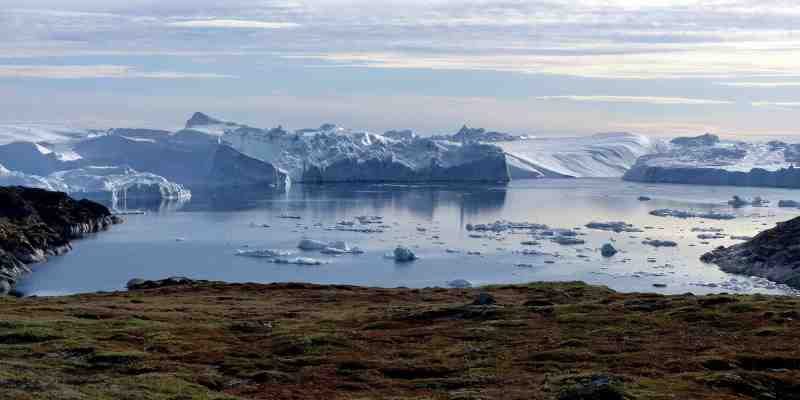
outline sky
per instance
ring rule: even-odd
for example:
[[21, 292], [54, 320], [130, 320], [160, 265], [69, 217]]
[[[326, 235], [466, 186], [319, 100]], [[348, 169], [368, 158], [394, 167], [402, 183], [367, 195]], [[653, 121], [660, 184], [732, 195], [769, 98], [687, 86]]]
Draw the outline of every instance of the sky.
[[456, 132], [463, 124], [519, 134], [574, 135], [619, 131], [659, 135], [714, 133], [734, 135], [800, 135], [796, 116], [800, 110], [800, 31], [800, 2], [781, 0], [350, 0], [168, 0], [0, 0], [0, 123], [33, 122], [67, 123], [99, 128], [120, 127], [179, 128], [195, 110], [258, 127], [282, 126], [297, 129], [329, 123], [365, 130], [413, 129], [423, 134]]

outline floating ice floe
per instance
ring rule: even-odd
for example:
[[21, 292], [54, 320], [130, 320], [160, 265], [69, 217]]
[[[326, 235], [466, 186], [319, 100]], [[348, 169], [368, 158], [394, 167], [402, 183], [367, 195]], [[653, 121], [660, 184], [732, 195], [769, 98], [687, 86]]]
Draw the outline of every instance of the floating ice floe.
[[312, 258], [304, 257], [300, 257], [296, 258], [289, 259], [285, 258], [276, 258], [272, 261], [277, 264], [290, 264], [297, 265], [316, 266], [325, 264], [326, 262]]
[[617, 233], [626, 232], [642, 232], [642, 230], [634, 227], [632, 224], [629, 224], [622, 221], [612, 221], [610, 222], [591, 222], [585, 225], [586, 227], [592, 229], [608, 231], [612, 231]]
[[650, 212], [650, 215], [662, 217], [672, 217], [684, 219], [693, 218], [697, 218], [719, 220], [731, 220], [736, 218], [736, 216], [732, 214], [722, 213], [712, 211], [704, 213], [697, 213], [689, 211], [670, 209], [658, 209]]
[[548, 225], [525, 222], [513, 222], [500, 220], [489, 224], [467, 224], [465, 228], [469, 231], [485, 232], [489, 231], [498, 233], [515, 230], [527, 230], [527, 231], [548, 229]]
[[710, 227], [706, 228], [702, 227], [696, 227], [691, 229], [692, 232], [716, 233], [720, 233], [724, 231], [722, 228], [716, 228]]
[[762, 207], [768, 204], [770, 201], [760, 198], [762, 197], [757, 196], [752, 200], [748, 200], [741, 197], [735, 194], [732, 199], [727, 202], [734, 208], [740, 208], [745, 206]]
[[342, 225], [339, 225], [325, 229], [331, 231], [351, 232], [360, 233], [372, 234], [373, 233], [383, 233], [386, 231], [383, 229], [366, 227], [362, 227]]
[[338, 241], [327, 244], [329, 245], [320, 251], [322, 252], [320, 253], [333, 255], [354, 254], [362, 254], [364, 253], [360, 248], [356, 247], [350, 247], [349, 244], [343, 241]]
[[705, 240], [722, 239], [726, 237], [726, 235], [718, 233], [704, 233], [702, 234], [697, 235], [697, 239]]
[[286, 257], [292, 255], [294, 252], [286, 250], [268, 249], [255, 249], [253, 250], [238, 250], [236, 254], [237, 256], [257, 258], [265, 258]]
[[676, 242], [667, 240], [646, 240], [641, 243], [643, 244], [655, 247], [677, 247], [678, 245]]
[[521, 249], [523, 250], [515, 251], [515, 254], [518, 254], [526, 256], [554, 256], [553, 254], [539, 251], [534, 249]]
[[556, 236], [551, 239], [552, 242], [562, 245], [576, 245], [585, 244], [585, 240], [572, 237], [568, 236]]
[[307, 251], [319, 251], [329, 247], [329, 243], [311, 239], [302, 239], [298, 245], [299, 249]]

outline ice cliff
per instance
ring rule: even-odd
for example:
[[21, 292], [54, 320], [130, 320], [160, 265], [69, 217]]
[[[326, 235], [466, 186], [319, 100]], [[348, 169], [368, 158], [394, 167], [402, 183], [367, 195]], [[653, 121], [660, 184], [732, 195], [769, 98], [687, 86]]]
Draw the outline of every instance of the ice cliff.
[[794, 167], [800, 159], [800, 145], [777, 141], [763, 142], [748, 142], [720, 140], [717, 136], [708, 134], [696, 137], [672, 139], [667, 150], [661, 153], [641, 157], [636, 163], [624, 176], [624, 180], [657, 183], [668, 183], [773, 187], [800, 188], [800, 170]]
[[[221, 142], [251, 157], [270, 163], [287, 172], [293, 181], [318, 183], [331, 182], [506, 182], [510, 179], [504, 151], [496, 146], [479, 143], [457, 143], [451, 141], [417, 137], [412, 134], [389, 133], [390, 137], [369, 132], [350, 130], [327, 124], [317, 129], [305, 129], [291, 133], [280, 127], [272, 129], [262, 129], [224, 123], [226, 129]], [[221, 125], [214, 121], [210, 130], [215, 131]], [[199, 129], [194, 123], [192, 130]]]

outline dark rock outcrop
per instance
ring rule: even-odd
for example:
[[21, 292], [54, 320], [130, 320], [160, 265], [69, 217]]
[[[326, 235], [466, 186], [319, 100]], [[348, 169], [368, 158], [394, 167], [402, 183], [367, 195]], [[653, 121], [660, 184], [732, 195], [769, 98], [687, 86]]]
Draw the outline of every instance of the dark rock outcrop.
[[63, 254], [71, 249], [70, 240], [82, 237], [87, 234], [105, 230], [112, 225], [122, 221], [112, 215], [106, 207], [88, 200], [76, 201], [63, 193], [22, 187], [0, 187], [0, 294], [6, 294], [21, 275], [30, 272], [28, 265], [44, 261], [50, 256]]
[[764, 277], [779, 283], [783, 283], [796, 288], [800, 288], [800, 217], [778, 224], [775, 228], [764, 231], [749, 241], [728, 247], [720, 247], [711, 252], [705, 254], [700, 258], [704, 262], [717, 264], [720, 268], [726, 272]]

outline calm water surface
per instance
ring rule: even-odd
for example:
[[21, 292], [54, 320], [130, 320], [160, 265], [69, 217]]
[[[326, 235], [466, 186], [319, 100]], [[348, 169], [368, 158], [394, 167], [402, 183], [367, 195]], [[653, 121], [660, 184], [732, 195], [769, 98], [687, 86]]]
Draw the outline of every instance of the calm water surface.
[[[294, 186], [288, 193], [272, 193], [255, 196], [221, 192], [213, 197], [198, 196], [189, 203], [160, 206], [144, 215], [125, 216], [126, 222], [107, 232], [74, 243], [74, 251], [35, 267], [34, 273], [21, 282], [18, 288], [26, 294], [50, 295], [123, 289], [125, 282], [133, 278], [157, 279], [175, 275], [234, 282], [275, 282], [296, 281], [394, 287], [447, 286], [451, 280], [464, 279], [477, 284], [581, 280], [623, 291], [644, 291], [668, 293], [749, 292], [787, 293], [756, 280], [727, 274], [698, 260], [700, 255], [716, 246], [737, 243], [729, 238], [710, 240], [704, 245], [692, 227], [723, 227], [725, 235], [751, 235], [800, 214], [798, 210], [776, 208], [778, 199], [800, 199], [800, 191], [776, 189], [640, 184], [608, 179], [516, 181], [507, 186], [369, 185]], [[474, 239], [465, 228], [467, 224], [489, 223], [498, 220], [547, 224], [553, 228], [577, 228], [586, 245], [563, 246], [542, 239], [537, 247], [520, 244], [533, 239], [526, 234], [509, 234]], [[361, 255], [327, 256], [314, 252], [299, 252], [294, 256], [311, 257], [327, 262], [320, 266], [285, 265], [235, 255], [238, 249], [274, 249], [295, 250], [302, 237], [326, 241], [343, 240], [366, 251]], [[734, 212], [738, 219], [728, 221], [663, 218], [647, 214], [655, 208]], [[382, 216], [385, 227], [384, 233], [359, 233], [327, 230], [338, 222], [359, 216]], [[621, 221], [646, 230], [642, 233], [615, 233], [584, 228], [589, 221]], [[749, 198], [759, 195], [774, 202], [770, 207], [732, 209], [725, 203], [734, 193]], [[402, 265], [384, 256], [398, 245], [410, 246], [421, 259]], [[678, 248], [654, 248], [640, 243], [647, 238], [677, 241]], [[599, 247], [611, 241], [622, 252], [607, 260], [600, 255]], [[550, 255], [523, 255], [522, 249], [534, 249]], [[639, 195], [651, 196], [652, 202], [637, 201]], [[664, 288], [653, 287], [654, 283], [668, 285]], [[281, 218], [289, 214], [301, 219]]]

